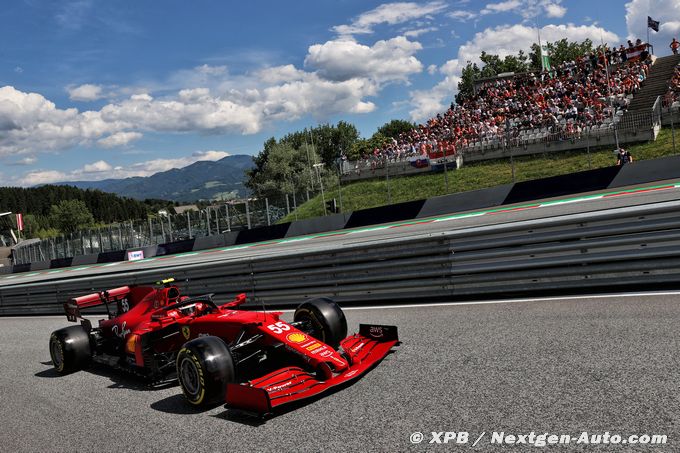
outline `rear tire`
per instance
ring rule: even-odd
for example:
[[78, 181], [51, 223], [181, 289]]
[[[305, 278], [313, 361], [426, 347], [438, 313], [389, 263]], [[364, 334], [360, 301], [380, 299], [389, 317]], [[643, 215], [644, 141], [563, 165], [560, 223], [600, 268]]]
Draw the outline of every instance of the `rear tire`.
[[207, 336], [194, 339], [184, 344], [177, 357], [176, 362], [177, 374], [181, 389], [187, 401], [194, 406], [203, 406], [225, 402], [226, 388], [227, 384], [235, 381], [235, 366], [230, 350], [224, 341], [214, 336]]
[[49, 343], [50, 354], [55, 370], [60, 374], [68, 374], [85, 368], [90, 364], [92, 356], [89, 333], [81, 326], [71, 326], [54, 331], [51, 335]]
[[304, 321], [311, 323], [312, 330], [308, 333], [315, 338], [337, 349], [340, 343], [347, 335], [347, 322], [344, 313], [336, 303], [330, 298], [318, 298], [302, 303], [295, 311], [294, 318], [295, 322]]

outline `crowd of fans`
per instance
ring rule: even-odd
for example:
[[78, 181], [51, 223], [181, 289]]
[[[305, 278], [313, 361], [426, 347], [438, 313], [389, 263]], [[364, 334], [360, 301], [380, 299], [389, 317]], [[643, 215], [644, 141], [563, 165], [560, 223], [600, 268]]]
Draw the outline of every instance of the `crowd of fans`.
[[552, 139], [556, 135], [563, 138], [578, 136], [588, 128], [610, 128], [620, 118], [632, 98], [648, 75], [651, 60], [645, 45], [639, 40], [635, 44], [629, 41], [629, 47], [609, 48], [565, 62], [548, 71], [521, 74], [508, 78], [499, 78], [479, 84], [472, 95], [458, 105], [452, 104], [448, 110], [394, 139], [381, 149], [375, 148], [371, 155], [364, 155], [355, 168], [370, 168], [391, 161], [415, 160], [423, 156], [434, 158], [455, 155], [464, 150], [476, 149], [489, 145], [498, 145], [509, 139], [514, 144], [530, 139]]
[[666, 107], [670, 107], [677, 106], [680, 102], [680, 66], [677, 66], [674, 71], [673, 75], [669, 82], [669, 87], [667, 92], [664, 97], [663, 104]]

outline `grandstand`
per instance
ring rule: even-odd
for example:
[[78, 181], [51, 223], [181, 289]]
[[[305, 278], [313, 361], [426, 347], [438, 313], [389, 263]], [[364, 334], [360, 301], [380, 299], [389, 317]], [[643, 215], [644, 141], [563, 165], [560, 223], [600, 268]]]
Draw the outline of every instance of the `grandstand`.
[[680, 74], [676, 68], [680, 61], [679, 55], [658, 58], [646, 52], [647, 44], [628, 50], [628, 57], [617, 57], [617, 52], [593, 54], [561, 65], [548, 72], [514, 74], [476, 81], [474, 94], [458, 105], [453, 104], [445, 113], [439, 114], [380, 149], [356, 162], [344, 162], [342, 181], [348, 181], [390, 175], [413, 174], [447, 166], [476, 161], [548, 152], [555, 152], [654, 140], [661, 125], [662, 108], [678, 101], [677, 83]]

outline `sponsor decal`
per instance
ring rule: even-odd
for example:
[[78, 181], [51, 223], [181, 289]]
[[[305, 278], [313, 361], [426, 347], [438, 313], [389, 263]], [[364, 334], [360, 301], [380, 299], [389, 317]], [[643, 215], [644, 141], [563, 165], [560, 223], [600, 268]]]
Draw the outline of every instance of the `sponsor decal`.
[[370, 327], [370, 335], [374, 338], [379, 338], [383, 337], [383, 328], [379, 326], [374, 326]]
[[138, 337], [138, 335], [131, 335], [126, 342], [126, 351], [131, 354], [134, 354]]
[[[309, 351], [314, 351], [322, 347], [322, 346], [320, 343], [316, 342], [307, 347], [305, 348]], [[318, 350], [317, 352], [319, 352]]]
[[295, 333], [287, 334], [286, 338], [289, 342], [298, 344], [304, 342], [308, 340], [308, 338], [305, 334], [297, 332], [293, 332]]
[[365, 344], [364, 342], [363, 342], [358, 345], [352, 348], [351, 347], [351, 352], [354, 353], [355, 353], [362, 348]]
[[181, 330], [182, 333], [185, 338], [186, 339], [188, 340], [190, 336], [190, 330], [189, 326], [183, 326]]
[[131, 330], [126, 328], [126, 322], [123, 322], [121, 326], [115, 325], [112, 328], [112, 333], [120, 338], [123, 338], [131, 332]]
[[332, 355], [333, 353], [334, 352], [329, 350], [325, 350], [321, 352], [320, 356], [323, 357], [328, 357]]
[[271, 331], [276, 334], [280, 334], [291, 329], [289, 325], [282, 321], [279, 321], [274, 324], [271, 324], [266, 327]]
[[128, 260], [131, 261], [141, 260], [144, 259], [144, 254], [143, 250], [138, 250], [140, 251], [132, 251], [128, 252]]
[[345, 374], [346, 375], [344, 376], [348, 378], [353, 376], [358, 373], [358, 370], [352, 370]]
[[346, 362], [334, 356], [331, 356], [331, 359], [335, 361], [343, 366], [347, 365], [346, 364]]
[[267, 393], [268, 392], [272, 392], [280, 390], [291, 385], [293, 381], [289, 381], [282, 384], [266, 388]]

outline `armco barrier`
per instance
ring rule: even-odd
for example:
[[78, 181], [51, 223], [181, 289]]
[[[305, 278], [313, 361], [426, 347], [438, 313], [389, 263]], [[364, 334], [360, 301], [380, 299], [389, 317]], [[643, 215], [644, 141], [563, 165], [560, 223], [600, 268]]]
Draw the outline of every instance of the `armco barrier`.
[[485, 226], [464, 228], [440, 234], [426, 234], [409, 238], [376, 240], [329, 250], [262, 256], [243, 259], [185, 265], [0, 287], [0, 314], [60, 313], [60, 302], [96, 288], [106, 288], [130, 284], [147, 284], [167, 275], [173, 275], [188, 294], [216, 293], [221, 300], [240, 292], [248, 293], [249, 305], [290, 306], [316, 296], [332, 296], [342, 303], [358, 302], [405, 301], [414, 303], [438, 299], [453, 300], [461, 297], [537, 293], [548, 291], [611, 289], [621, 289], [638, 285], [679, 286], [680, 280], [680, 200], [661, 203]]
[[[316, 233], [433, 216], [505, 205], [515, 203], [586, 192], [627, 186], [680, 177], [680, 155], [658, 159], [642, 161], [620, 167], [615, 166], [483, 189], [469, 192], [459, 193], [345, 213], [275, 225], [162, 244], [158, 245], [154, 251], [145, 252], [145, 256], [166, 255], [226, 246], [278, 239]], [[127, 254], [125, 250], [94, 255], [56, 260], [49, 263], [50, 268], [66, 267], [95, 262], [125, 261]], [[24, 272], [45, 269], [44, 263], [33, 263], [10, 268], [0, 268], [0, 273]]]

